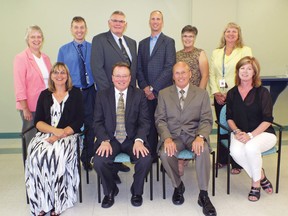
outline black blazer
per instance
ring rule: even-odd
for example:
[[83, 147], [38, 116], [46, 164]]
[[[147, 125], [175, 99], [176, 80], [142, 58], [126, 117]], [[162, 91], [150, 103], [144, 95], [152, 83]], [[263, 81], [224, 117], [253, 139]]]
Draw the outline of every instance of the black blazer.
[[[147, 137], [149, 132], [150, 126], [150, 122], [147, 101], [143, 91], [134, 87], [130, 86], [128, 89], [127, 93], [125, 113], [125, 127], [128, 139], [133, 140], [137, 138], [141, 138], [147, 145]], [[94, 114], [94, 131], [97, 138], [96, 146], [100, 145], [101, 142], [105, 140], [113, 140], [116, 128], [116, 113], [115, 90], [113, 86], [107, 89], [97, 92], [96, 99]]]
[[[91, 59], [91, 69], [96, 83], [99, 90], [103, 90], [112, 86], [113, 86], [112, 79], [112, 66], [118, 62], [125, 62], [125, 58], [120, 48], [115, 41], [111, 32], [109, 31], [104, 33], [99, 34], [94, 37], [92, 42]], [[126, 36], [123, 36], [126, 42], [131, 54], [132, 58], [130, 69], [131, 73], [131, 81], [129, 85], [136, 86], [136, 81], [137, 59], [137, 46], [136, 41]]]
[[[65, 104], [63, 112], [59, 122], [57, 128], [64, 128], [68, 126], [69, 126], [73, 129], [74, 133], [78, 133], [83, 125], [84, 115], [82, 103], [82, 96], [81, 91], [73, 87], [69, 92], [69, 96]], [[34, 125], [36, 126], [37, 122], [42, 121], [50, 125], [51, 125], [51, 118], [50, 109], [53, 104], [52, 93], [47, 89], [43, 91], [42, 91], [38, 99], [35, 116]]]

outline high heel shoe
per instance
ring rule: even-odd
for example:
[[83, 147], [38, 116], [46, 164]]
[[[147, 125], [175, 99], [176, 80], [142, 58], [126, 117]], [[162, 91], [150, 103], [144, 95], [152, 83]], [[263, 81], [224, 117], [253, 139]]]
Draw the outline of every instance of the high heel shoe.
[[262, 188], [266, 193], [271, 194], [273, 193], [273, 187], [271, 182], [267, 179], [264, 169], [262, 168], [264, 176], [264, 178], [260, 180], [260, 184]]

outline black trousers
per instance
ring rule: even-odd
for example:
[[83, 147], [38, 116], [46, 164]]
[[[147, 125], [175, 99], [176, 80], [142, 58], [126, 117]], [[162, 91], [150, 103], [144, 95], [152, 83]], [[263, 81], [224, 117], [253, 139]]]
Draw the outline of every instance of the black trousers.
[[96, 91], [94, 85], [89, 88], [85, 90], [82, 90], [82, 95], [84, 111], [84, 129], [88, 129], [87, 133], [84, 138], [84, 145], [81, 156], [81, 161], [84, 162], [90, 162], [91, 158], [93, 157], [95, 153], [94, 144], [94, 138], [95, 138], [93, 129], [93, 125], [94, 107], [95, 103]]
[[[222, 164], [227, 164], [228, 157], [229, 153], [228, 149], [222, 145], [219, 145], [219, 150], [218, 148], [219, 154], [218, 162]], [[221, 108], [225, 105], [222, 105], [218, 104], [214, 96], [214, 104], [216, 116], [217, 120], [219, 120]], [[232, 157], [231, 158], [231, 162], [232, 168], [237, 168], [242, 169], [242, 167], [234, 161]]]
[[101, 156], [95, 154], [94, 159], [94, 168], [100, 177], [102, 181], [103, 189], [105, 195], [108, 195], [116, 186], [113, 176], [116, 171], [113, 162], [117, 154], [121, 153], [121, 152], [125, 153], [129, 155], [133, 164], [135, 164], [133, 178], [134, 180], [131, 186], [131, 193], [135, 195], [142, 195], [143, 193], [144, 181], [146, 176], [150, 169], [152, 163], [152, 159], [150, 154], [144, 157], [140, 155], [138, 159], [133, 153], [133, 148], [134, 140], [130, 140], [126, 139], [121, 145], [116, 139], [112, 139], [110, 143], [112, 147], [113, 153], [107, 157], [105, 156], [101, 157]]
[[157, 105], [158, 102], [157, 99], [153, 99], [155, 100], [148, 100], [148, 104], [149, 114], [151, 122], [150, 123], [150, 129], [148, 137], [147, 137], [150, 148], [151, 155], [153, 159], [157, 157], [158, 157], [157, 151], [158, 139], [158, 135], [155, 123], [155, 112]]

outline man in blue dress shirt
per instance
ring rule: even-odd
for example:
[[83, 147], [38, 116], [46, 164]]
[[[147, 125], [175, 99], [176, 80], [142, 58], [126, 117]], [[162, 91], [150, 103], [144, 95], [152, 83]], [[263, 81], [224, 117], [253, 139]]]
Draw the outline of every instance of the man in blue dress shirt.
[[83, 97], [84, 111], [85, 115], [84, 122], [84, 126], [88, 131], [84, 139], [84, 147], [82, 151], [81, 160], [83, 165], [86, 170], [92, 170], [92, 166], [90, 163], [91, 158], [94, 156], [94, 135], [92, 127], [93, 121], [93, 114], [95, 102], [96, 88], [90, 65], [91, 47], [91, 43], [87, 42], [85, 38], [87, 31], [87, 27], [85, 19], [79, 16], [77, 16], [72, 19], [71, 26], [71, 32], [74, 38], [72, 42], [70, 42], [64, 45], [59, 49], [58, 58], [58, 62], [64, 62], [68, 67], [72, 78], [73, 86], [81, 90]]

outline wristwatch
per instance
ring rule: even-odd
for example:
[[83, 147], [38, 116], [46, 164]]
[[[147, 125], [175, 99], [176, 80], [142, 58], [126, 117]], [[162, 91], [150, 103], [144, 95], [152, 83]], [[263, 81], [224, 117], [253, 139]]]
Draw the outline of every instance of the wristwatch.
[[206, 140], [206, 139], [203, 135], [199, 134], [196, 136], [198, 136], [204, 140], [205, 142]]

